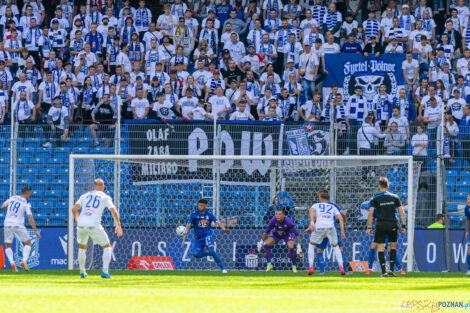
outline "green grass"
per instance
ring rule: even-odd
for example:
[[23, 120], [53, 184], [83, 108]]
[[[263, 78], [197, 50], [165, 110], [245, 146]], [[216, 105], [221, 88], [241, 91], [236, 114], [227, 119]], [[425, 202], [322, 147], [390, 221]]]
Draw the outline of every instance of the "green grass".
[[[468, 302], [470, 298], [470, 278], [460, 273], [410, 273], [403, 277], [382, 279], [375, 273], [370, 276], [357, 272], [351, 276], [343, 277], [334, 272], [321, 276], [306, 277], [306, 271], [295, 274], [288, 272], [234, 272], [224, 275], [218, 272], [145, 272], [113, 271], [111, 280], [100, 279], [99, 272], [91, 271], [87, 279], [79, 279], [77, 271], [37, 271], [15, 273], [5, 270], [0, 270], [0, 312], [33, 312], [37, 313], [74, 312], [86, 313], [91, 312], [183, 312], [187, 313], [200, 312], [238, 312], [280, 312], [339, 312], [343, 313], [388, 312], [432, 312], [427, 308], [423, 310], [401, 308], [402, 302], [409, 300], [461, 301]], [[441, 308], [438, 312], [470, 312], [470, 310]]]

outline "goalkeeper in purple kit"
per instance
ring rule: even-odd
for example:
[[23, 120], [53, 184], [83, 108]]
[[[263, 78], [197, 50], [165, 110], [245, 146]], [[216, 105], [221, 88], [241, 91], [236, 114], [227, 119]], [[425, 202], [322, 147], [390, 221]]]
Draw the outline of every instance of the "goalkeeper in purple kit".
[[[294, 222], [290, 218], [285, 216], [284, 210], [280, 209], [276, 209], [275, 216], [270, 221], [260, 240], [257, 245], [258, 253], [260, 253], [263, 246], [264, 246], [265, 256], [268, 262], [266, 271], [268, 272], [272, 270], [273, 266], [271, 262], [271, 246], [277, 243], [281, 240], [284, 240], [289, 250], [289, 254], [292, 265], [292, 271], [297, 273], [296, 264], [297, 254], [301, 254], [302, 252], [300, 233], [295, 226]], [[297, 243], [297, 249], [294, 248], [294, 239]]]

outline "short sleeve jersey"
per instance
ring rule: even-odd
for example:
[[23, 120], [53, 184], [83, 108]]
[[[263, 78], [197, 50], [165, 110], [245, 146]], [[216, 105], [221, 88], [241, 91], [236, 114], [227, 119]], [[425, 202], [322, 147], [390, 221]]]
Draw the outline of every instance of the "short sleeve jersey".
[[81, 196], [76, 203], [76, 204], [80, 205], [81, 209], [78, 225], [80, 227], [97, 227], [101, 225], [101, 218], [104, 210], [107, 209], [115, 208], [111, 197], [103, 192], [94, 190], [86, 193]]
[[335, 219], [336, 215], [340, 215], [340, 213], [338, 209], [335, 204], [330, 203], [320, 202], [321, 203], [317, 203], [312, 206], [315, 210], [316, 219], [315, 226], [317, 228], [334, 228], [335, 226]]
[[401, 203], [398, 196], [392, 193], [388, 192], [381, 192], [373, 197], [370, 202], [370, 207], [374, 207], [377, 212], [377, 222], [396, 222], [396, 209], [401, 206]]
[[4, 227], [9, 227], [24, 226], [25, 220], [24, 216], [26, 212], [27, 215], [32, 215], [31, 211], [31, 207], [30, 203], [28, 203], [26, 199], [20, 196], [16, 195], [11, 197], [2, 204], [7, 207], [7, 213], [4, 222]]
[[189, 219], [188, 224], [194, 229], [195, 239], [199, 239], [208, 236], [212, 236], [212, 222], [217, 223], [218, 220], [213, 213], [207, 210], [203, 215], [197, 210], [192, 212]]

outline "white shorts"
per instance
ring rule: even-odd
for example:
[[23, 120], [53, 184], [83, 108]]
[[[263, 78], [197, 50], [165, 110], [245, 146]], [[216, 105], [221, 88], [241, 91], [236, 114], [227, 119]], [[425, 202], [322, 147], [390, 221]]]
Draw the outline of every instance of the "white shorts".
[[333, 226], [333, 228], [316, 228], [314, 232], [313, 231], [310, 237], [310, 242], [316, 244], [320, 244], [323, 240], [325, 236], [327, 237], [331, 245], [337, 245], [338, 243], [338, 239], [336, 230]]
[[77, 241], [79, 245], [86, 245], [88, 241], [88, 239], [90, 236], [93, 242], [93, 243], [102, 246], [108, 245], [110, 243], [107, 235], [103, 227], [101, 226], [97, 226], [99, 227], [78, 227], [77, 236]]
[[15, 236], [19, 241], [24, 243], [25, 242], [32, 239], [31, 238], [25, 226], [5, 226], [4, 229], [4, 241], [6, 244], [10, 244], [14, 241], [13, 240]]

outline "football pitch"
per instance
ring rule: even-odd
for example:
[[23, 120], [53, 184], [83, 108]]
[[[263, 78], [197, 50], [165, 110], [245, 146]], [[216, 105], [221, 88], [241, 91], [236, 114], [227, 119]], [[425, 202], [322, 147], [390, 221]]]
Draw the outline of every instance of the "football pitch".
[[198, 312], [250, 312], [356, 312], [360, 313], [369, 312], [470, 312], [470, 307], [453, 308], [433, 307], [424, 301], [458, 301], [464, 305], [470, 301], [470, 278], [461, 273], [411, 273], [395, 278], [380, 279], [378, 273], [374, 273], [369, 276], [359, 273], [344, 277], [335, 272], [307, 277], [304, 271], [295, 274], [288, 272], [234, 272], [224, 275], [219, 272], [195, 272], [191, 271], [163, 272], [146, 272], [112, 271], [113, 279], [107, 280], [100, 278], [100, 272], [91, 271], [86, 279], [80, 279], [77, 271], [37, 271], [15, 273], [5, 270], [0, 270], [0, 312], [33, 312], [37, 313], [72, 312], [183, 312], [187, 313]]

